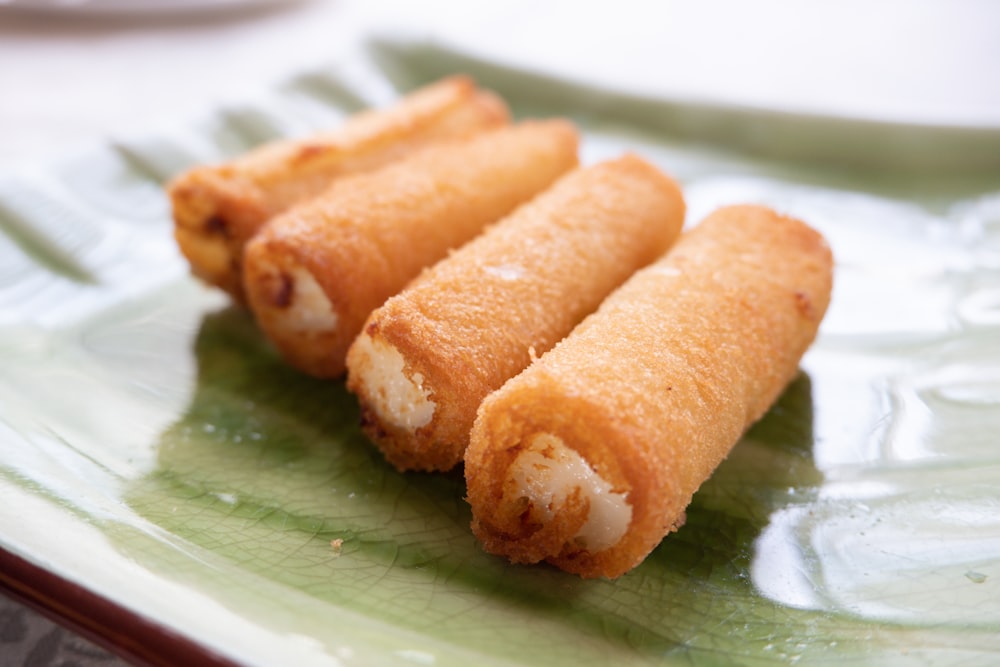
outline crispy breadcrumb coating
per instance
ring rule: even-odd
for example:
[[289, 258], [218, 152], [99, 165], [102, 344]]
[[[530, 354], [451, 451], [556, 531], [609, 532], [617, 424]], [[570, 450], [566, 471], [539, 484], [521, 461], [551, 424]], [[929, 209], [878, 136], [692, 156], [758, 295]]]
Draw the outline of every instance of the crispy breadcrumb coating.
[[224, 289], [238, 301], [244, 300], [241, 267], [244, 246], [269, 219], [297, 203], [321, 193], [337, 177], [373, 170], [434, 143], [464, 138], [508, 123], [508, 108], [495, 94], [480, 90], [466, 77], [451, 77], [413, 92], [389, 108], [358, 113], [336, 129], [300, 139], [276, 141], [223, 164], [196, 167], [175, 178], [168, 186], [175, 223], [175, 237], [194, 274], [206, 282]]
[[[722, 208], [684, 236], [661, 260], [638, 272], [558, 345], [484, 401], [479, 410], [465, 458], [468, 498], [474, 513], [473, 530], [487, 550], [521, 563], [545, 561], [585, 577], [617, 577], [639, 564], [666, 535], [680, 526], [693, 495], [750, 426], [761, 417], [795, 376], [801, 358], [813, 340], [831, 297], [833, 259], [824, 238], [804, 223], [756, 205]], [[604, 512], [613, 524], [605, 535], [621, 536], [611, 544], [587, 527], [593, 512]], [[579, 456], [594, 474], [588, 477], [566, 469], [563, 447]], [[631, 511], [614, 508], [619, 497]], [[611, 512], [596, 506], [610, 501]]]
[[480, 401], [531, 362], [532, 355], [547, 351], [635, 271], [659, 257], [678, 236], [684, 221], [685, 206], [679, 187], [655, 167], [632, 154], [575, 171], [425, 273], [415, 283], [373, 312], [348, 357], [349, 387], [361, 400], [365, 433], [399, 469], [447, 470], [460, 463]]
[[337, 377], [345, 371], [345, 355], [369, 314], [421, 272], [553, 183], [577, 163], [578, 134], [571, 124], [562, 120], [530, 121], [477, 135], [469, 140], [431, 147], [377, 171], [340, 180], [321, 196], [295, 207], [270, 222], [247, 246], [244, 269], [248, 301], [262, 330], [293, 366], [318, 377]]

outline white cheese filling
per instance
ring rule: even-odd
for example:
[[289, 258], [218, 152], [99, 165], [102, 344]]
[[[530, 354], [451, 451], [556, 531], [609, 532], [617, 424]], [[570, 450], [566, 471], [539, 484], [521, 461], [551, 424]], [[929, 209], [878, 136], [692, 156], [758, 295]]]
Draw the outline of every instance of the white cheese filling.
[[364, 360], [355, 366], [358, 370], [364, 396], [381, 421], [412, 432], [430, 422], [437, 405], [429, 399], [430, 391], [423, 388], [423, 376], [417, 372], [408, 378], [404, 373], [404, 358], [396, 348], [380, 339], [374, 339], [366, 333], [362, 333], [355, 342], [355, 354], [359, 354]]
[[573, 539], [593, 554], [616, 545], [626, 533], [632, 517], [632, 509], [626, 498], [627, 493], [614, 493], [610, 484], [594, 471], [580, 454], [567, 446], [559, 437], [548, 433], [540, 433], [532, 438], [525, 449], [517, 456], [508, 472], [508, 483], [513, 482], [515, 497], [525, 497], [531, 502], [533, 518], [544, 522], [552, 519], [575, 489], [579, 488], [584, 498], [589, 501], [589, 513], [585, 522]]
[[286, 310], [286, 321], [289, 328], [299, 331], [313, 331], [318, 330], [335, 331], [338, 320], [338, 315], [326, 294], [311, 273], [301, 266], [295, 266], [285, 270], [292, 282], [292, 290], [291, 300]]

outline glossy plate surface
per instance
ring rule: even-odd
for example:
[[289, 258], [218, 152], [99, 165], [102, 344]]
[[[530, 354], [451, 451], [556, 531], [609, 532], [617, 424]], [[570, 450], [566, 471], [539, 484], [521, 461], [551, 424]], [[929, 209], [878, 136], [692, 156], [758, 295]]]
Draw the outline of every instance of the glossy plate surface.
[[[808, 155], [777, 119], [745, 117], [716, 143], [692, 128], [701, 111], [555, 81], [426, 46], [381, 43], [372, 50], [374, 67], [308, 73], [254, 100], [0, 177], [0, 547], [231, 660], [252, 664], [582, 665], [801, 664], [992, 664], [1000, 653], [1000, 173], [979, 168], [937, 170], [919, 133], [884, 128], [893, 137], [877, 167], [825, 160], [823, 135], [809, 137]], [[470, 532], [461, 476], [402, 475], [389, 468], [358, 432], [356, 404], [340, 382], [311, 381], [282, 364], [246, 315], [188, 277], [173, 243], [162, 181], [190, 164], [221, 159], [269, 139], [331, 125], [350, 112], [453, 71], [467, 71], [508, 97], [518, 115], [568, 115], [584, 128], [586, 163], [635, 149], [684, 183], [690, 225], [721, 204], [753, 201], [802, 217], [828, 235], [838, 262], [833, 306], [799, 377], [697, 495], [682, 530], [666, 539], [638, 569], [616, 581], [584, 581], [546, 567], [514, 567], [481, 552]], [[843, 126], [828, 118], [809, 131], [828, 131], [830, 155], [843, 158]], [[769, 154], [746, 152], [771, 130]], [[905, 158], [920, 153], [917, 170]]]

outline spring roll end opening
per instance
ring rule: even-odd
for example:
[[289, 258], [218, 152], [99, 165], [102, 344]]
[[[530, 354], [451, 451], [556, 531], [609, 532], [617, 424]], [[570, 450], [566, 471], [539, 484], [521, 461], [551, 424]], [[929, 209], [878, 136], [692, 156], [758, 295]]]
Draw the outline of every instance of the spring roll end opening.
[[174, 232], [175, 239], [181, 252], [190, 263], [194, 274], [210, 283], [220, 283], [233, 272], [233, 260], [224, 237], [217, 234], [208, 234], [178, 226]]
[[424, 387], [424, 377], [419, 373], [405, 374], [406, 363], [401, 351], [382, 338], [373, 337], [366, 330], [355, 341], [349, 354], [349, 371], [351, 375], [351, 386], [362, 402], [384, 423], [411, 433], [432, 422], [437, 405], [430, 398], [430, 390]]
[[610, 483], [600, 476], [578, 452], [566, 445], [559, 436], [541, 431], [525, 439], [526, 444], [516, 457], [508, 470], [504, 486], [504, 501], [526, 509], [530, 523], [543, 525], [553, 521], [566, 505], [569, 498], [577, 488], [589, 506], [588, 513], [584, 523], [570, 540], [574, 545], [591, 553], [598, 553], [617, 545], [625, 535], [632, 520], [632, 508], [625, 493], [614, 492]]
[[257, 260], [257, 269], [254, 276], [248, 279], [247, 289], [252, 291], [255, 310], [266, 316], [267, 327], [290, 334], [322, 335], [331, 336], [336, 333], [340, 318], [334, 304], [311, 272], [304, 266], [294, 261], [273, 262], [262, 258]]

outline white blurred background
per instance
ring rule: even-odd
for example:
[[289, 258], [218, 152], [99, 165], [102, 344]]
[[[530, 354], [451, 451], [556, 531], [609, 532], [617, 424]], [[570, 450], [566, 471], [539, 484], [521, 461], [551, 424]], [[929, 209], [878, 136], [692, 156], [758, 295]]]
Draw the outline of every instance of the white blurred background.
[[350, 59], [368, 35], [398, 31], [419, 35], [508, 62], [674, 99], [941, 126], [1000, 128], [1000, 3], [989, 0], [848, 0], [804, 3], [791, 0], [667, 0], [462, 2], [383, 0], [0, 0], [0, 168], [62, 150], [66, 145], [166, 118], [183, 117], [257, 90], [296, 71]]

